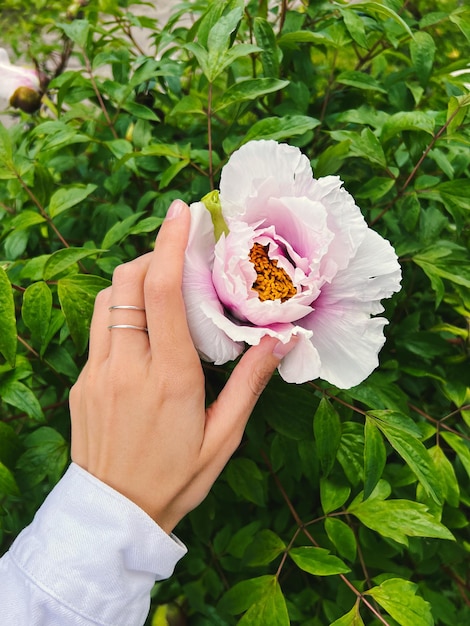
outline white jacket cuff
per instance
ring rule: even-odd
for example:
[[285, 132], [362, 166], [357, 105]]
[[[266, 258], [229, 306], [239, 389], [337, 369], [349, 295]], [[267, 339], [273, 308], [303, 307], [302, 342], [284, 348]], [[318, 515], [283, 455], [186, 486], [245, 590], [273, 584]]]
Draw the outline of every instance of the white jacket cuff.
[[10, 557], [29, 580], [56, 601], [84, 618], [103, 625], [116, 626], [144, 623], [149, 609], [150, 591], [155, 581], [167, 578], [171, 575], [177, 562], [186, 552], [185, 546], [173, 535], [168, 535], [143, 511], [131, 501], [72, 462], [64, 476], [50, 494], [30, 525], [17, 538], [9, 552]]

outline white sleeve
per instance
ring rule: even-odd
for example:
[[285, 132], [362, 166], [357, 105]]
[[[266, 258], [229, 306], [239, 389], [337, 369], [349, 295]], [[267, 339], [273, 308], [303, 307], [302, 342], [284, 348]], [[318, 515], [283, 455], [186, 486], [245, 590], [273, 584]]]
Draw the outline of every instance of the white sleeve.
[[49, 495], [32, 522], [18, 537], [0, 562], [0, 622], [12, 626], [97, 626], [142, 626], [148, 614], [151, 589], [155, 581], [167, 578], [171, 575], [177, 562], [186, 552], [185, 546], [173, 535], [168, 535], [144, 512], [132, 502], [72, 462], [64, 476]]

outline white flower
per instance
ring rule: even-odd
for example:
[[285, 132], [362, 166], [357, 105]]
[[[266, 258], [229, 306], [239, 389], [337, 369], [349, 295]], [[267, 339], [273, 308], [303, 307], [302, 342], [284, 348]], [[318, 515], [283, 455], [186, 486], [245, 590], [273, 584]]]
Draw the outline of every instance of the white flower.
[[343, 189], [341, 180], [336, 175], [314, 180], [309, 161], [297, 148], [271, 141], [251, 141], [233, 154], [222, 172], [220, 187], [221, 212], [229, 230], [216, 240], [211, 215], [202, 201], [191, 205], [192, 221], [184, 271], [183, 292], [190, 330], [196, 347], [204, 359], [220, 364], [236, 358], [247, 344], [256, 345], [264, 335], [274, 336], [286, 344], [294, 334], [299, 339], [295, 347], [280, 363], [279, 372], [286, 381], [300, 383], [320, 377], [341, 388], [348, 388], [363, 381], [378, 364], [378, 354], [385, 340], [383, 330], [388, 321], [382, 317], [371, 317], [383, 311], [380, 300], [389, 297], [400, 288], [401, 273], [395, 252], [389, 242], [368, 227], [352, 196]]

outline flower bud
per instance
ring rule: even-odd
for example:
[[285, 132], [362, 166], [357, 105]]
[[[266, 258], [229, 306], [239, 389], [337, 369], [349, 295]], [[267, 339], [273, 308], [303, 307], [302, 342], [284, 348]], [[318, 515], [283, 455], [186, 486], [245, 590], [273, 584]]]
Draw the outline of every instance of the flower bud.
[[41, 94], [31, 88], [22, 86], [16, 89], [10, 99], [10, 105], [27, 113], [33, 113], [40, 108], [41, 100]]

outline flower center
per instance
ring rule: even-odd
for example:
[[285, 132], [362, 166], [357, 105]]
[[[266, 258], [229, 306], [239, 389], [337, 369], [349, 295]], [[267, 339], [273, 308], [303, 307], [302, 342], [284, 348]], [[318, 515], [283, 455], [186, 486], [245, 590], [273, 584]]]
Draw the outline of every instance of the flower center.
[[258, 296], [261, 301], [280, 299], [282, 303], [296, 295], [297, 291], [293, 284], [291, 279], [285, 270], [277, 266], [278, 261], [275, 259], [270, 259], [268, 255], [269, 246], [263, 246], [258, 243], [254, 243], [249, 255], [250, 260], [253, 264], [257, 275], [256, 279], [251, 288], [258, 292]]

